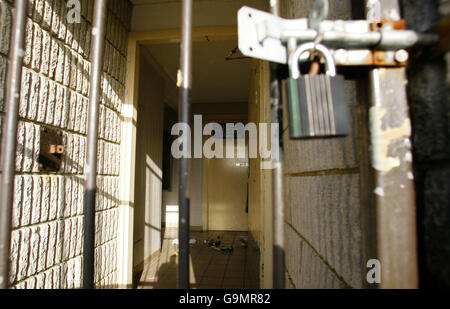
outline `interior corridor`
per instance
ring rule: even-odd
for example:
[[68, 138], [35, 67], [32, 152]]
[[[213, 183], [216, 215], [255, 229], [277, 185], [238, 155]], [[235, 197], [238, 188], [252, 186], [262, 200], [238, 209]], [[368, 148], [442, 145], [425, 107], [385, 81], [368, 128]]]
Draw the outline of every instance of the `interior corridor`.
[[[247, 255], [248, 247], [246, 244], [247, 232], [227, 232], [211, 231], [209, 232], [191, 232], [191, 240], [195, 240], [195, 244], [191, 244], [190, 249], [190, 280], [191, 288], [196, 289], [257, 289], [259, 286], [259, 282], [251, 278], [250, 272], [247, 266]], [[145, 265], [138, 284], [138, 289], [173, 289], [177, 288], [177, 280], [178, 260], [176, 240], [177, 239], [178, 229], [173, 227], [165, 229], [164, 238], [161, 250], [156, 252]], [[220, 245], [216, 246], [209, 246], [211, 240], [215, 241], [220, 240]], [[234, 251], [220, 251], [221, 246], [229, 248], [232, 247]]]

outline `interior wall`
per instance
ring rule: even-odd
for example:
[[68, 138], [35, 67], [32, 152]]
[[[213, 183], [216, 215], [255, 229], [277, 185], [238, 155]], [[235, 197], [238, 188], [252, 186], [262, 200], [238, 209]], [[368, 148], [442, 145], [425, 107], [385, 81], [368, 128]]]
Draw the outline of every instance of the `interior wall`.
[[[191, 166], [190, 181], [191, 194], [190, 199], [190, 221], [191, 229], [197, 230], [201, 230], [203, 225], [202, 210], [203, 196], [202, 198], [203, 182], [203, 159], [191, 159], [190, 162]], [[165, 224], [176, 224], [178, 213], [178, 182], [179, 178], [178, 169], [178, 161], [171, 156], [170, 161], [170, 188], [166, 190], [163, 190], [162, 201], [162, 221]], [[165, 121], [165, 125], [164, 130], [170, 132], [172, 125], [177, 123], [177, 114], [172, 110], [166, 108]]]
[[[248, 231], [247, 195], [248, 168], [238, 165], [249, 162], [247, 158], [236, 158], [218, 158], [204, 159], [204, 168], [206, 169], [205, 178], [207, 194], [206, 195], [208, 209], [207, 210], [208, 229], [219, 231]], [[217, 139], [216, 143], [223, 143], [225, 150], [226, 139]], [[235, 155], [240, 147], [238, 144], [235, 148]]]
[[248, 106], [247, 102], [230, 102], [226, 103], [192, 103], [192, 114], [195, 115], [226, 115], [224, 114], [231, 115], [246, 115], [248, 112]]
[[153, 253], [161, 248], [161, 216], [162, 194], [162, 159], [164, 115], [164, 80], [143, 56], [141, 62], [139, 84], [139, 93], [137, 113], [136, 159], [134, 221], [134, 265], [138, 270], [142, 267], [142, 263]]
[[190, 162], [191, 166], [190, 181], [190, 186], [191, 190], [190, 195], [190, 221], [191, 229], [201, 230], [203, 226], [203, 220], [202, 216], [203, 210], [202, 204], [203, 194], [203, 159], [202, 158], [198, 159], [191, 159]]
[[169, 213], [175, 212], [178, 216], [178, 183], [179, 178], [178, 171], [178, 161], [171, 157], [171, 186], [169, 190], [164, 190], [162, 194], [162, 221], [167, 227], [169, 223], [176, 223], [174, 217]]
[[[178, 208], [178, 161], [171, 156], [170, 157], [170, 185], [169, 189], [163, 190], [162, 197], [162, 220], [163, 224], [167, 225], [166, 209], [168, 205], [176, 205]], [[174, 124], [178, 122], [178, 118], [177, 114], [173, 109], [166, 107], [164, 114], [164, 131], [170, 133], [171, 129]]]

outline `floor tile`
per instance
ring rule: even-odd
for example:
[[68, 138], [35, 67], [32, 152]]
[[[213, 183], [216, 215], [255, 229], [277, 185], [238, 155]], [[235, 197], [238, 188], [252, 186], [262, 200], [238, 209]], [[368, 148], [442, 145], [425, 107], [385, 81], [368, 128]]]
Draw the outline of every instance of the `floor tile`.
[[[239, 237], [247, 237], [247, 232], [230, 232], [213, 231], [209, 232], [195, 232], [191, 233], [191, 239], [196, 239], [198, 242], [190, 247], [191, 268], [191, 288], [200, 289], [218, 289], [223, 288], [230, 289], [257, 288], [257, 284], [249, 278], [245, 271], [246, 255], [246, 248], [241, 247]], [[177, 238], [177, 229], [172, 228], [166, 229], [160, 253], [155, 255], [145, 266], [138, 288], [145, 289], [169, 289], [177, 287], [178, 258], [177, 251], [177, 247], [173, 243], [173, 239]], [[209, 246], [208, 243], [211, 240], [221, 240], [221, 245], [234, 247], [234, 252], [223, 252]], [[203, 243], [206, 239], [207, 243]]]

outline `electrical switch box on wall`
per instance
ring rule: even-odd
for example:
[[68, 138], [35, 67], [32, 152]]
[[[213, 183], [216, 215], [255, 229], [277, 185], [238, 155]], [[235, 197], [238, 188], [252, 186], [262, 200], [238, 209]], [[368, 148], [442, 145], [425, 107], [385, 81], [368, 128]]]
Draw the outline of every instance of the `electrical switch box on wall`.
[[62, 156], [64, 152], [63, 139], [62, 131], [53, 128], [45, 127], [41, 127], [40, 141], [39, 164], [39, 172], [59, 172], [61, 165]]

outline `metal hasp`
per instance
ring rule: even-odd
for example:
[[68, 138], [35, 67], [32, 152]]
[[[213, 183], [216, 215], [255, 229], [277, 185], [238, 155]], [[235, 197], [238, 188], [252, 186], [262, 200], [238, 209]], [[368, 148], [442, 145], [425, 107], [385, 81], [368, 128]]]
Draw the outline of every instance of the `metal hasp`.
[[97, 175], [98, 125], [99, 127], [99, 102], [101, 91], [101, 79], [103, 71], [103, 65], [105, 38], [105, 25], [107, 5], [107, 0], [95, 0], [92, 33], [91, 56], [92, 54], [91, 63], [90, 90], [89, 101], [88, 130], [87, 142], [86, 183], [84, 201], [85, 205], [84, 226], [83, 265], [83, 289], [93, 289], [95, 286], [94, 282], [95, 256], [95, 208], [97, 189], [96, 183]]
[[0, 218], [0, 289], [6, 289], [9, 285], [9, 263], [11, 228], [11, 220], [13, 196], [17, 137], [18, 115], [18, 102], [21, 84], [22, 62], [24, 56], [23, 43], [24, 45], [25, 18], [28, 0], [15, 0], [14, 19], [12, 29], [12, 37], [6, 85], [6, 96], [5, 103], [6, 113], [5, 120], [2, 132], [1, 165], [2, 173], [1, 177]]
[[[376, 238], [377, 254], [381, 264], [381, 279], [380, 288], [418, 288], [417, 236], [416, 219], [415, 194], [413, 178], [411, 143], [411, 124], [407, 99], [406, 88], [407, 81], [405, 68], [377, 68], [370, 71], [371, 104], [369, 115], [372, 164], [375, 174], [375, 188], [374, 192], [376, 209]], [[388, 0], [382, 1], [366, 0], [368, 21], [377, 22], [383, 19], [400, 20], [400, 11], [398, 1]]]
[[[367, 20], [325, 20], [316, 25], [318, 30], [312, 28], [308, 19], [284, 19], [269, 13], [243, 6], [238, 13], [239, 48], [245, 56], [283, 64], [287, 64], [288, 60], [287, 44], [292, 39], [298, 44], [315, 41], [320, 33], [321, 37], [321, 43], [331, 49], [334, 56], [336, 65], [357, 66], [364, 66], [377, 65], [374, 61], [373, 50], [390, 51], [396, 52], [410, 48], [418, 44], [431, 44], [439, 42], [439, 36], [432, 34], [419, 34], [414, 31], [391, 28], [384, 28], [380, 30], [374, 30], [371, 21]], [[391, 65], [406, 65], [408, 61], [398, 61], [393, 57]], [[309, 59], [306, 54], [303, 59]]]
[[[186, 125], [190, 124], [190, 94], [192, 79], [192, 0], [183, 0], [182, 7], [182, 32], [180, 48], [180, 70], [178, 83], [180, 87], [179, 92], [179, 122]], [[189, 251], [190, 217], [190, 204], [188, 183], [189, 177], [189, 162], [187, 157], [182, 157], [179, 161], [179, 254], [179, 258], [178, 289], [189, 289]], [[183, 147], [189, 144], [188, 136], [184, 133]]]

